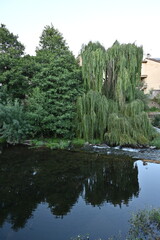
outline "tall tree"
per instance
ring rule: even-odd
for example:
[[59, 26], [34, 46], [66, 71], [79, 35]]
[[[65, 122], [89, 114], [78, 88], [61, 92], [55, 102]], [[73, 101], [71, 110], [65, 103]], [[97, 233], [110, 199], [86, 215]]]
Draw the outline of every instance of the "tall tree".
[[57, 137], [65, 137], [69, 138], [73, 136], [74, 132], [75, 104], [78, 93], [79, 94], [81, 82], [81, 72], [79, 67], [73, 55], [69, 50], [64, 39], [59, 31], [57, 30], [51, 25], [45, 27], [40, 38], [40, 43], [39, 47], [36, 52], [37, 53], [36, 58], [39, 65], [39, 71], [33, 79], [32, 84], [39, 87], [40, 91], [45, 97], [47, 102], [47, 106], [43, 108], [46, 113], [43, 121], [45, 128], [43, 132], [44, 135], [51, 135]]
[[106, 97], [115, 100], [121, 104], [134, 100], [135, 98], [136, 86], [137, 88], [140, 81], [141, 71], [141, 64], [143, 55], [143, 51], [142, 47], [138, 47], [134, 44], [121, 44], [120, 45], [118, 41], [116, 41], [111, 48], [108, 49], [106, 53], [106, 74], [104, 86], [104, 93]]
[[106, 52], [104, 48], [99, 42], [95, 43], [89, 42], [88, 46], [83, 46], [81, 53], [82, 59], [82, 73], [84, 84], [84, 91], [83, 95], [78, 98], [77, 105], [77, 128], [78, 136], [87, 140], [90, 140], [96, 138], [100, 138], [102, 141], [104, 137], [104, 132], [106, 128], [107, 121], [108, 103], [106, 97], [101, 94], [103, 85], [103, 78], [105, 67]]
[[25, 91], [27, 90], [27, 86], [28, 84], [26, 76], [23, 74], [22, 65], [23, 58], [24, 52], [24, 47], [18, 40], [18, 36], [15, 35], [8, 30], [5, 25], [1, 24], [0, 31], [0, 84], [4, 87], [5, 87], [8, 93], [11, 98], [17, 98], [24, 99], [25, 95]]
[[41, 36], [40, 35], [39, 47], [37, 48], [37, 52], [39, 52], [41, 50], [49, 50], [53, 53], [57, 55], [58, 54], [64, 51], [64, 50], [68, 50], [68, 48], [66, 42], [63, 37], [61, 33], [56, 29], [55, 29], [53, 25], [51, 23], [51, 26], [48, 25], [44, 27], [44, 29]]
[[3, 53], [7, 54], [12, 57], [19, 57], [24, 54], [24, 49], [25, 49], [24, 45], [19, 42], [18, 40], [18, 36], [15, 35], [8, 30], [4, 24], [1, 24], [0, 31], [0, 51], [1, 55]]
[[99, 43], [90, 43], [86, 46], [82, 48], [82, 68], [85, 93], [77, 99], [77, 132], [78, 136], [90, 140], [96, 138], [100, 138], [101, 140], [105, 140], [110, 144], [114, 145], [115, 144], [148, 144], [149, 139], [153, 137], [154, 133], [146, 113], [144, 111], [144, 103], [138, 98], [136, 93], [140, 80], [141, 63], [143, 54], [142, 48], [138, 47], [134, 44], [120, 44], [116, 41], [111, 48], [106, 51], [104, 49]]
[[105, 48], [98, 42], [94, 43], [90, 42], [89, 43], [87, 46], [83, 45], [81, 53], [83, 66], [82, 64], [82, 73], [84, 81], [84, 86], [86, 91], [91, 90], [100, 92], [102, 91], [103, 81], [103, 74], [104, 76], [106, 57]]

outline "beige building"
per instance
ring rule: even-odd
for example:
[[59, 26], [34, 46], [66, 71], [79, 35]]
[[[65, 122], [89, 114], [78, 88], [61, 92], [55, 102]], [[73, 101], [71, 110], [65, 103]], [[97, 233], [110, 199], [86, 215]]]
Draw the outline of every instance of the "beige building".
[[153, 97], [160, 93], [160, 58], [146, 58], [146, 59], [142, 61], [141, 79], [143, 83], [142, 91], [143, 90], [145, 91], [143, 92], [147, 94], [151, 92]]

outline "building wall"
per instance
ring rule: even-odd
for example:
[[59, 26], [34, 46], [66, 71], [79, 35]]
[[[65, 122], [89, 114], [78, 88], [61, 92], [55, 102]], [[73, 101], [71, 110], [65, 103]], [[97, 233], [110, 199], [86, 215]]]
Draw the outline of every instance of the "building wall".
[[152, 90], [156, 92], [158, 92], [159, 89], [160, 91], [160, 62], [148, 59], [146, 59], [146, 60], [142, 62], [142, 67], [141, 76], [142, 80], [144, 83], [144, 93], [148, 93]]

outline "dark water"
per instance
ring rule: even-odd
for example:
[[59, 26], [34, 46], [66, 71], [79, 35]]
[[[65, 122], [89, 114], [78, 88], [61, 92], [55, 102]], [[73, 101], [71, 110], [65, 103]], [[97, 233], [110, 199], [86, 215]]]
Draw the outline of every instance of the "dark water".
[[142, 161], [136, 161], [126, 156], [103, 155], [87, 153], [60, 151], [36, 150], [31, 150], [24, 147], [14, 147], [7, 150], [0, 155], [0, 240], [68, 240], [78, 235], [84, 235], [89, 234], [91, 239], [106, 238], [112, 235], [116, 235], [121, 231], [123, 237], [129, 229], [128, 220], [132, 213], [140, 208], [160, 207], [160, 164], [149, 163], [144, 166]]

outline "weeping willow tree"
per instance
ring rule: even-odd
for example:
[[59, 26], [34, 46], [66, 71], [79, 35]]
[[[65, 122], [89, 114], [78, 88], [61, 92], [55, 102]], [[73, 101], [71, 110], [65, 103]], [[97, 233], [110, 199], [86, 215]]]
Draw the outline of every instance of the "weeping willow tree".
[[88, 45], [83, 47], [81, 55], [82, 57], [82, 71], [84, 82], [84, 92], [83, 96], [79, 97], [77, 103], [77, 125], [78, 123], [77, 132], [79, 137], [89, 140], [96, 138], [100, 138], [102, 140], [106, 140], [110, 145], [119, 144], [121, 145], [126, 144], [147, 144], [154, 134], [153, 130], [147, 115], [144, 111], [144, 104], [141, 100], [136, 98], [137, 94], [135, 94], [140, 83], [141, 65], [143, 54], [142, 47], [138, 47], [134, 44], [120, 44], [116, 41], [111, 48], [106, 51], [99, 43], [94, 43], [90, 42]]
[[89, 42], [88, 46], [83, 46], [81, 53], [82, 59], [82, 74], [84, 82], [84, 94], [78, 98], [77, 105], [77, 120], [78, 126], [77, 128], [78, 136], [87, 140], [90, 140], [96, 138], [104, 139], [104, 133], [106, 129], [107, 122], [108, 104], [107, 98], [102, 94], [103, 80], [105, 68], [106, 60], [106, 52], [104, 47], [99, 43], [95, 43]]
[[134, 44], [121, 44], [121, 45], [116, 41], [111, 48], [108, 49], [106, 53], [106, 76], [104, 85], [103, 90], [107, 98], [110, 98], [116, 101], [122, 106], [125, 102], [129, 102], [135, 99], [135, 94], [136, 88], [140, 82], [141, 70], [141, 64], [143, 55], [143, 51], [142, 47], [138, 47]]
[[81, 53], [82, 59], [82, 74], [84, 82], [84, 87], [86, 91], [88, 91], [92, 89], [93, 91], [97, 91], [101, 93], [103, 84], [103, 77], [105, 68], [106, 56], [105, 48], [98, 42], [96, 43], [88, 42], [90, 43], [86, 46], [83, 46], [82, 49]]
[[103, 87], [103, 92], [107, 99], [112, 99], [118, 108], [116, 110], [110, 111], [107, 124], [106, 132], [104, 136], [107, 142], [111, 144], [147, 144], [150, 138], [152, 138], [154, 133], [151, 125], [147, 115], [144, 111], [144, 104], [141, 100], [136, 98], [137, 95], [136, 92], [140, 84], [141, 68], [141, 64], [143, 55], [143, 51], [142, 47], [138, 47], [134, 44], [120, 44], [117, 42], [115, 42], [112, 47], [107, 50], [106, 55], [106, 73], [105, 81]]
[[154, 137], [154, 132], [151, 125], [147, 115], [144, 111], [144, 105], [142, 101], [137, 99], [129, 103], [127, 103], [123, 106], [123, 110], [122, 108], [118, 108], [118, 111], [116, 111], [110, 112], [107, 123], [107, 130], [105, 134], [104, 135], [105, 140], [112, 145], [117, 145], [132, 144], [134, 145], [139, 144], [146, 144], [148, 143], [150, 138]]
[[104, 133], [106, 129], [107, 123], [108, 103], [108, 102], [105, 96], [96, 91], [91, 90], [86, 93], [83, 94], [83, 96], [79, 97], [77, 103], [77, 125], [78, 136], [87, 140], [91, 140], [95, 138], [100, 138], [102, 141], [104, 138]]

